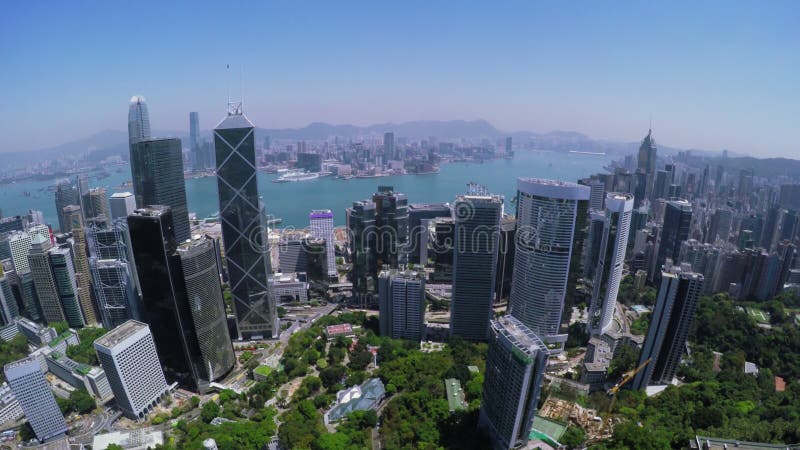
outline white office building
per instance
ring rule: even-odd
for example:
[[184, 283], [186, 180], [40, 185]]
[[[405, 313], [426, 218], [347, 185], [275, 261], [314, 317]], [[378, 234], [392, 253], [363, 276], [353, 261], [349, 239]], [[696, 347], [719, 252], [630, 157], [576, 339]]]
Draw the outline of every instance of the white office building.
[[324, 239], [326, 247], [327, 267], [328, 277], [335, 280], [338, 276], [335, 263], [335, 245], [333, 229], [334, 229], [333, 214], [331, 210], [313, 210], [309, 217], [311, 235], [316, 239]]
[[119, 192], [111, 195], [110, 200], [110, 206], [111, 218], [112, 220], [121, 219], [125, 219], [129, 215], [133, 213], [136, 208], [135, 196], [130, 192]]
[[589, 313], [589, 331], [593, 334], [601, 334], [608, 331], [612, 324], [619, 287], [621, 280], [630, 227], [634, 199], [631, 194], [623, 193], [608, 193], [605, 202], [605, 213], [602, 217], [602, 229], [600, 233], [592, 238], [599, 241], [597, 249], [597, 260], [593, 262], [594, 274], [590, 274], [592, 285], [592, 295]]
[[6, 377], [13, 393], [19, 403], [37, 438], [41, 441], [49, 441], [66, 433], [68, 428], [64, 417], [46, 380], [38, 362], [34, 358], [28, 357], [5, 365], [4, 369]]
[[171, 389], [167, 384], [149, 327], [141, 322], [130, 320], [112, 330], [94, 342], [94, 346], [101, 364], [104, 369], [118, 406], [125, 415], [134, 420], [142, 420]]

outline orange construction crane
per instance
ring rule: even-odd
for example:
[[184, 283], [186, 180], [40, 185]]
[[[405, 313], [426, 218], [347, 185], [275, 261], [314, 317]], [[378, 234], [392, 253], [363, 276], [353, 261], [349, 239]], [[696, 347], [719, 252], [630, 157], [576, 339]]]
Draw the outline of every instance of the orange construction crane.
[[612, 397], [612, 399], [607, 412], [607, 416], [611, 414], [614, 405], [616, 400], [618, 391], [626, 384], [632, 380], [635, 376], [651, 362], [651, 358], [649, 358], [640, 365], [635, 369], [624, 374], [621, 380], [610, 389], [607, 392], [608, 395]]

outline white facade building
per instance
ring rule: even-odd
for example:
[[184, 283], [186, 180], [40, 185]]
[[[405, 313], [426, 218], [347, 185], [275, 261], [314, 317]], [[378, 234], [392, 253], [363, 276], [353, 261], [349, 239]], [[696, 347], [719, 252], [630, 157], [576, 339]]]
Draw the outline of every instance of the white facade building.
[[149, 327], [143, 323], [130, 320], [112, 330], [94, 342], [94, 346], [106, 375], [119, 407], [126, 416], [134, 420], [139, 420], [145, 417], [159, 401], [164, 396], [169, 392], [170, 388], [167, 384]]
[[47, 441], [64, 434], [68, 428], [64, 417], [46, 380], [38, 362], [33, 358], [28, 357], [5, 365], [4, 369], [6, 377], [13, 393], [19, 403], [37, 438], [41, 441]]
[[316, 239], [324, 239], [326, 247], [327, 269], [328, 277], [335, 280], [338, 276], [335, 261], [335, 246], [333, 228], [334, 230], [333, 214], [331, 210], [313, 210], [309, 217], [311, 234]]
[[110, 200], [110, 204], [111, 220], [124, 219], [129, 215], [133, 213], [136, 208], [135, 196], [129, 192], [119, 192], [111, 195]]

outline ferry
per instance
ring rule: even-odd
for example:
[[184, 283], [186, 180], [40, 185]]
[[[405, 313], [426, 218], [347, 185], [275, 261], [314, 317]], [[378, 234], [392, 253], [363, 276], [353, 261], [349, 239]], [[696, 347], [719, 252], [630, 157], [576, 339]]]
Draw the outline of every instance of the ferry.
[[294, 171], [292, 172], [287, 172], [282, 175], [274, 180], [272, 181], [277, 183], [288, 182], [306, 181], [316, 179], [320, 177], [320, 173], [309, 172], [299, 171]]

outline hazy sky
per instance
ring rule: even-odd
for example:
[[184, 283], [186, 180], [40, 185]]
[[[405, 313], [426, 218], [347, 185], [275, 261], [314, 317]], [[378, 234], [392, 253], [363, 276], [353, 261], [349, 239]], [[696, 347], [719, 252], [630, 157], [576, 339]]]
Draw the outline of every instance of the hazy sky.
[[422, 119], [486, 119], [502, 130], [575, 130], [596, 138], [633, 141], [643, 138], [652, 114], [657, 142], [676, 147], [733, 150], [757, 155], [800, 157], [796, 136], [800, 122], [800, 1], [739, 2], [729, 1], [649, 2], [642, 1], [516, 2], [398, 1], [163, 2], [135, 1], [8, 1], [0, 2], [0, 151], [32, 150], [88, 136], [102, 129], [126, 129], [128, 98], [137, 93], [147, 97], [153, 129], [188, 129], [188, 111], [200, 111], [201, 129], [211, 129], [224, 115], [226, 99], [226, 64], [230, 64], [231, 93], [238, 97], [242, 67], [246, 114], [258, 127], [300, 127], [314, 121], [361, 124]]

